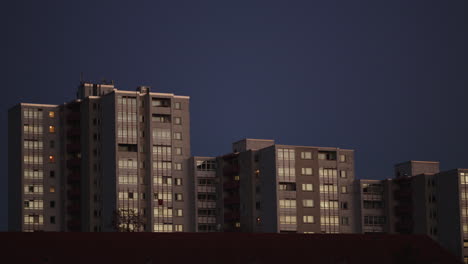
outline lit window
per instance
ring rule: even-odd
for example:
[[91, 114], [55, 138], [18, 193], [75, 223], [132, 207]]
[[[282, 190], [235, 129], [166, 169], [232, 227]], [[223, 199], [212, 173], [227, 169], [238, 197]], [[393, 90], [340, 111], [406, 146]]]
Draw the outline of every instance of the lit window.
[[180, 147], [176, 147], [174, 148], [175, 150], [175, 155], [182, 155], [182, 148]]
[[313, 184], [302, 184], [302, 191], [313, 191]]
[[304, 175], [313, 175], [313, 171], [312, 168], [302, 168], [301, 170], [301, 174]]
[[182, 164], [180, 163], [174, 163], [174, 169], [177, 170], [181, 171], [182, 169]]
[[308, 215], [304, 215], [303, 218], [303, 223], [314, 223], [314, 216]]
[[301, 152], [301, 159], [312, 159], [312, 152]]
[[175, 178], [175, 185], [177, 186], [181, 186], [182, 184], [182, 179], [180, 178]]
[[177, 140], [181, 140], [182, 138], [182, 133], [180, 132], [174, 132], [174, 137], [173, 138]]
[[174, 117], [174, 124], [180, 125], [181, 123], [181, 117]]
[[314, 207], [314, 201], [311, 199], [305, 199], [301, 202], [303, 202], [303, 207]]
[[180, 110], [181, 108], [181, 103], [179, 102], [175, 102], [174, 105], [174, 109]]
[[183, 199], [183, 195], [180, 193], [176, 193], [175, 196], [175, 200], [178, 201], [182, 201]]
[[55, 112], [51, 111], [49, 111], [49, 117], [51, 118], [55, 118]]
[[49, 126], [49, 132], [51, 133], [55, 133], [55, 126], [51, 126], [53, 125]]
[[236, 222], [235, 225], [236, 228], [240, 228], [240, 222]]
[[52, 155], [49, 156], [49, 161], [50, 163], [54, 163], [55, 161], [55, 157]]
[[175, 215], [179, 217], [182, 217], [183, 215], [183, 210], [181, 209], [176, 209], [176, 214]]
[[346, 172], [347, 171], [341, 170], [340, 173], [340, 177], [342, 178], [346, 178], [347, 177]]
[[174, 231], [177, 232], [183, 232], [183, 225], [174, 225]]
[[342, 154], [340, 154], [339, 158], [340, 156], [340, 162], [346, 162], [346, 155]]
[[347, 186], [341, 186], [341, 193], [347, 193]]
[[236, 175], [238, 176], [234, 176], [234, 180], [237, 181], [241, 180], [240, 179], [240, 176]]
[[51, 186], [49, 190], [50, 190], [50, 193], [55, 193], [55, 187], [53, 186]]
[[280, 199], [279, 202], [279, 207], [282, 208], [296, 208], [296, 200], [294, 199]]

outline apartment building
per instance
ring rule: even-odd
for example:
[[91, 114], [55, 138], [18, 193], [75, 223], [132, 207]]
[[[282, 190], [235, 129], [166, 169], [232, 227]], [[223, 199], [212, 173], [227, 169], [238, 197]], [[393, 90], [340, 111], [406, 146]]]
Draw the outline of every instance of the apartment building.
[[332, 148], [280, 145], [271, 140], [245, 139], [233, 144], [233, 152], [217, 158], [218, 162], [218, 171], [222, 185], [220, 193], [219, 206], [222, 210], [223, 226], [223, 231], [301, 233], [354, 233], [353, 207], [354, 151], [350, 150]]
[[189, 196], [190, 184], [189, 172], [190, 142], [189, 97], [171, 94], [150, 92], [150, 88], [143, 86], [134, 91], [124, 91], [116, 89], [113, 84], [101, 84], [83, 83], [79, 86], [76, 100], [62, 105], [19, 104], [9, 110], [9, 229], [13, 231], [111, 231], [121, 229], [139, 231], [172, 232], [193, 231], [189, 212], [191, 204]]

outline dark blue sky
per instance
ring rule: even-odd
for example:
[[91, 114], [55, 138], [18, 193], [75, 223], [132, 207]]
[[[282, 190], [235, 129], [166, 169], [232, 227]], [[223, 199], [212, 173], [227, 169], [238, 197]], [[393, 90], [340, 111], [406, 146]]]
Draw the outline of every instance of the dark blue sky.
[[442, 1], [429, 0], [295, 1], [238, 1], [120, 1], [33, 1], [11, 0], [2, 2], [0, 10], [2, 60], [1, 67], [2, 91], [0, 143], [5, 146], [0, 153], [2, 171], [0, 175], [0, 229], [6, 229], [7, 127], [7, 109], [18, 102], [61, 103], [73, 100], [81, 71], [89, 80], [114, 79], [119, 89], [133, 90], [137, 85], [151, 85], [153, 90], [191, 96], [191, 117], [192, 155], [217, 155], [229, 152], [231, 142], [245, 137], [274, 139], [281, 144], [332, 146], [356, 149], [356, 177], [378, 179], [391, 177], [393, 164], [407, 160], [441, 160], [443, 169], [468, 166], [467, 152], [468, 140], [468, 2], [464, 0]]

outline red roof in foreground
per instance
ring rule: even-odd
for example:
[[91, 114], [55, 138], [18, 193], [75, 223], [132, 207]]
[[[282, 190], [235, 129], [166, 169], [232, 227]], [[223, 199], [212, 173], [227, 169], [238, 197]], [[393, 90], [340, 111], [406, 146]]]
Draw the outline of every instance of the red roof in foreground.
[[309, 234], [262, 234], [240, 233], [169, 233], [165, 234], [151, 233], [12, 233], [0, 233], [1, 263], [71, 264], [78, 263], [138, 263], [145, 264], [168, 263], [251, 263], [339, 263], [343, 264], [358, 263], [437, 263], [444, 264], [461, 262], [427, 236], [409, 235]]

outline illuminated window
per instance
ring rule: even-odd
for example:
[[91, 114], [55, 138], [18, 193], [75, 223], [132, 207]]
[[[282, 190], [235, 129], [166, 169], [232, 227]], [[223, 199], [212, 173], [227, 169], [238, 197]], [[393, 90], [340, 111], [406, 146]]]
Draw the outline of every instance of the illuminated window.
[[177, 232], [183, 232], [183, 225], [174, 225], [174, 231]]
[[55, 126], [51, 126], [53, 125], [49, 126], [49, 132], [51, 133], [55, 133]]
[[302, 191], [313, 191], [313, 184], [302, 184]]
[[341, 186], [341, 193], [347, 193], [347, 186]]
[[235, 225], [236, 228], [240, 228], [240, 222], [236, 222]]
[[241, 180], [240, 179], [240, 176], [236, 175], [238, 176], [234, 176], [234, 180], [237, 181]]
[[340, 177], [342, 178], [346, 178], [347, 177], [346, 172], [347, 171], [341, 170], [340, 173]]
[[55, 188], [56, 187], [52, 186], [50, 188], [50, 193], [55, 193]]
[[302, 200], [303, 207], [314, 207], [314, 201], [311, 199], [306, 199]]
[[49, 156], [49, 161], [50, 163], [54, 163], [55, 161], [55, 157], [52, 155]]
[[312, 152], [301, 152], [301, 159], [312, 159]]
[[182, 155], [182, 148], [180, 147], [176, 147], [174, 148], [175, 150], [175, 155]]
[[55, 112], [51, 111], [49, 111], [49, 117], [51, 118], [55, 118]]
[[180, 163], [174, 163], [174, 169], [177, 170], [181, 171], [182, 169], [182, 164]]
[[180, 110], [181, 108], [181, 103], [179, 102], [175, 102], [174, 105], [174, 109]]
[[280, 199], [279, 202], [279, 207], [282, 208], [296, 208], [296, 200], [294, 199]]
[[174, 209], [176, 210], [176, 214], [175, 215], [179, 217], [182, 217], [183, 215], [183, 210], [181, 209]]
[[316, 222], [314, 220], [314, 216], [308, 215], [304, 215], [303, 218], [303, 223], [312, 223]]
[[178, 201], [182, 201], [183, 200], [183, 196], [182, 193], [176, 193], [175, 196], [175, 200]]
[[339, 155], [340, 162], [346, 162], [346, 155], [342, 154]]
[[302, 168], [301, 170], [301, 174], [304, 175], [313, 175], [313, 171], [312, 168]]
[[175, 185], [177, 186], [181, 186], [182, 184], [182, 179], [180, 178], [175, 178]]
[[174, 124], [180, 125], [181, 123], [181, 119], [182, 121], [181, 117], [174, 117]]
[[182, 133], [180, 132], [174, 132], [174, 137], [172, 137], [176, 140], [181, 140], [182, 138]]

